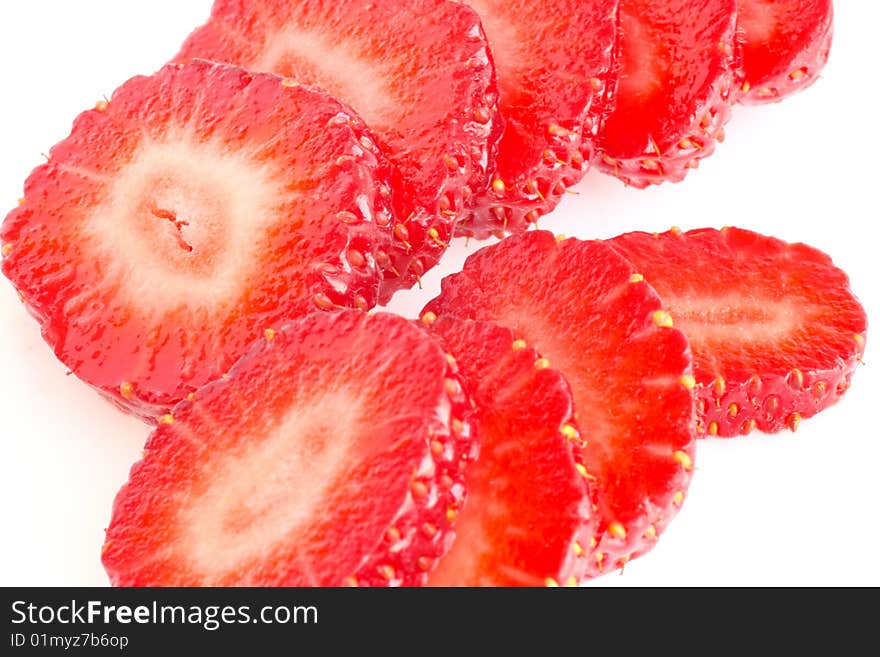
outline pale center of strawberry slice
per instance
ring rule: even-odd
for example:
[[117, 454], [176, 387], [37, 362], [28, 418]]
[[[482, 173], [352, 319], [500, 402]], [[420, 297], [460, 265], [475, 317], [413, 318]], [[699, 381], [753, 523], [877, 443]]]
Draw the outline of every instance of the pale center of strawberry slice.
[[270, 71], [306, 84], [316, 85], [355, 108], [368, 124], [375, 129], [380, 130], [394, 127], [413, 102], [407, 103], [397, 97], [389, 83], [393, 70], [400, 68], [394, 61], [384, 61], [385, 69], [376, 68], [377, 59], [375, 55], [357, 52], [349, 40], [341, 39], [332, 40], [317, 31], [305, 30], [290, 26], [270, 38], [261, 59], [250, 66], [256, 70]]
[[143, 200], [143, 205], [136, 209], [132, 218], [139, 223], [145, 239], [153, 242], [162, 255], [177, 266], [178, 270], [187, 269], [196, 275], [210, 275], [228, 238], [223, 203], [216, 192], [205, 185], [205, 181], [174, 178], [166, 173], [152, 178], [146, 178], [141, 181], [142, 188], [138, 194]]
[[779, 20], [777, 9], [778, 4], [771, 0], [752, 0], [744, 1], [740, 0], [737, 4], [738, 11], [737, 18], [741, 30], [747, 34], [750, 42], [755, 43], [769, 43], [776, 33]]
[[184, 502], [179, 519], [193, 567], [206, 574], [227, 572], [251, 560], [271, 557], [265, 550], [280, 546], [289, 547], [332, 511], [319, 512], [331, 492], [337, 489], [365, 454], [355, 444], [363, 415], [362, 401], [343, 391], [298, 402], [276, 426], [266, 429], [255, 427], [252, 435], [238, 440], [242, 450], [208, 458], [192, 496]]
[[291, 195], [267, 166], [229, 149], [220, 141], [198, 142], [194, 136], [172, 131], [164, 141], [145, 141], [134, 157], [112, 180], [105, 202], [84, 220], [84, 236], [118, 270], [106, 273], [118, 280], [121, 290], [139, 303], [150, 303], [155, 309], [180, 304], [210, 306], [239, 294], [247, 283], [250, 272], [260, 261], [256, 256], [261, 240], [279, 216], [277, 206]]
[[650, 25], [642, 21], [639, 17], [621, 12], [621, 28], [624, 40], [622, 45], [623, 69], [619, 83], [621, 93], [631, 99], [650, 99], [661, 91], [667, 77], [664, 64], [667, 58], [662, 46], [662, 40], [653, 35]]
[[[534, 67], [532, 53], [528, 52], [529, 41], [520, 34], [517, 27], [507, 14], [506, 6], [499, 12], [495, 2], [488, 0], [478, 0], [467, 3], [479, 13], [485, 33], [493, 52], [502, 54], [494, 60], [498, 74], [498, 83], [503, 103], [508, 106], [528, 101], [520, 98], [524, 82]], [[556, 16], [550, 15], [547, 20], [556, 20]]]
[[810, 320], [810, 314], [803, 304], [784, 299], [754, 299], [732, 294], [721, 296], [704, 297], [691, 293], [686, 296], [674, 297], [667, 295], [664, 299], [677, 327], [684, 332], [695, 346], [707, 343], [730, 344], [774, 344], [791, 336], [793, 330], [804, 322]]

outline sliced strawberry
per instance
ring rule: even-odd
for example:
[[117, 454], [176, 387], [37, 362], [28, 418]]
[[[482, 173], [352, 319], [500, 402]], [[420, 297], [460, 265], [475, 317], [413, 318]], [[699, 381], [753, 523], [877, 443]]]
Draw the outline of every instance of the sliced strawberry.
[[391, 315], [348, 312], [317, 313], [290, 324], [259, 343], [232, 369], [227, 379], [207, 385], [165, 419], [147, 443], [143, 460], [133, 467], [129, 480], [117, 496], [103, 551], [103, 562], [113, 584], [123, 586], [268, 586], [413, 585], [423, 583], [434, 562], [449, 547], [449, 523], [462, 504], [462, 468], [473, 455], [468, 401], [439, 343], [413, 323]]
[[818, 77], [828, 60], [833, 34], [833, 0], [738, 0], [738, 27], [742, 37], [742, 86], [738, 101], [745, 103], [764, 103], [777, 101], [811, 85]]
[[648, 550], [682, 503], [691, 475], [695, 443], [693, 385], [690, 353], [685, 336], [674, 328], [659, 299], [628, 262], [603, 243], [571, 239], [559, 242], [548, 232], [534, 230], [479, 251], [468, 259], [462, 272], [445, 278], [440, 296], [428, 304], [424, 312], [470, 319], [495, 321], [506, 326], [547, 358], [570, 382], [575, 403], [575, 415], [586, 441], [582, 449], [583, 464], [594, 482], [598, 537], [593, 563], [594, 573], [620, 565]]
[[771, 432], [797, 428], [801, 418], [809, 417], [836, 402], [846, 390], [864, 351], [867, 322], [864, 310], [850, 290], [847, 275], [835, 267], [828, 256], [804, 244], [791, 244], [739, 228], [694, 230], [686, 233], [676, 230], [663, 234], [629, 233], [608, 242], [613, 248], [630, 260], [660, 294], [678, 326], [689, 338], [693, 352], [701, 433], [729, 437], [760, 430]]
[[680, 182], [690, 168], [695, 168], [699, 160], [713, 153], [716, 142], [723, 140], [723, 126], [729, 118], [735, 75], [735, 34], [736, 0], [620, 0], [621, 40], [619, 46], [619, 80], [615, 93], [615, 107], [599, 131], [599, 167], [633, 186], [642, 187], [667, 181]]
[[175, 59], [182, 62], [194, 57], [228, 62], [256, 70], [272, 72], [320, 87], [354, 107], [364, 118], [399, 171], [393, 194], [397, 220], [389, 246], [378, 255], [387, 276], [381, 292], [383, 304], [399, 288], [410, 287], [440, 258], [473, 191], [484, 188], [500, 130], [497, 114], [497, 93], [487, 43], [475, 12], [462, 4], [445, 0], [266, 0], [216, 0], [210, 21], [190, 36]]
[[467, 501], [455, 524], [456, 541], [427, 581], [429, 586], [543, 586], [549, 583], [577, 582], [585, 575], [589, 561], [587, 547], [596, 530], [591, 519], [591, 500], [586, 481], [577, 468], [573, 443], [579, 436], [573, 417], [571, 390], [561, 373], [548, 368], [537, 353], [516, 339], [511, 331], [489, 322], [466, 322], [449, 317], [437, 319], [429, 315], [424, 319], [456, 361], [477, 411], [474, 420], [480, 445], [480, 459], [468, 468], [465, 480], [468, 492]]
[[498, 72], [502, 115], [505, 120], [505, 131], [499, 147], [497, 165], [488, 188], [478, 194], [473, 215], [460, 226], [458, 233], [482, 238], [491, 233], [522, 232], [555, 207], [566, 189], [579, 181], [585, 174], [593, 157], [593, 142], [601, 115], [605, 110], [605, 96], [617, 34], [617, 13], [619, 0], [594, 0], [590, 2], [571, 0], [540, 1], [536, 0], [469, 0], [480, 14]]
[[371, 307], [376, 303], [379, 272], [374, 259], [380, 224], [391, 215], [386, 198], [388, 167], [360, 120], [349, 109], [320, 92], [294, 87], [276, 76], [255, 75], [237, 68], [199, 62], [182, 67], [167, 66], [154, 76], [129, 80], [106, 102], [78, 117], [68, 138], [52, 149], [48, 163], [36, 169], [26, 183], [24, 203], [7, 217], [1, 232], [4, 271], [42, 325], [44, 337], [71, 371], [128, 410], [150, 419], [159, 416], [197, 387], [222, 375], [262, 332], [314, 309], [342, 306]]

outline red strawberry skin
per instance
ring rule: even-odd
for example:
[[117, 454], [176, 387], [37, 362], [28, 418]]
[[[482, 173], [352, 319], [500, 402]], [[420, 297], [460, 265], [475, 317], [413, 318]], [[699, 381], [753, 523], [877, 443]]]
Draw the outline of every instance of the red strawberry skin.
[[230, 372], [229, 376], [196, 392], [192, 401], [183, 402], [155, 431], [116, 500], [103, 552], [103, 562], [113, 584], [121, 586], [391, 586], [420, 584], [451, 541], [450, 519], [460, 508], [464, 493], [462, 468], [475, 456], [469, 404], [458, 378], [437, 341], [407, 320], [395, 316], [348, 311], [340, 313], [316, 313], [290, 324], [257, 344]]
[[617, 79], [613, 108], [599, 131], [597, 164], [600, 169], [635, 187], [683, 180], [689, 170], [698, 166], [699, 160], [712, 154], [716, 144], [724, 139], [723, 127], [729, 118], [737, 72], [735, 33], [736, 0], [621, 0], [620, 9], [621, 36], [618, 48]]
[[469, 497], [456, 522], [456, 541], [428, 580], [428, 586], [542, 586], [562, 583], [577, 583], [587, 572], [590, 560], [588, 545], [595, 532], [587, 480], [579, 473], [574, 442], [580, 436], [573, 415], [571, 390], [561, 373], [546, 367], [537, 352], [516, 340], [512, 332], [493, 323], [464, 321], [448, 317], [436, 319], [429, 315], [426, 322], [456, 361], [476, 409], [474, 420], [480, 445], [480, 458], [468, 468], [465, 481]]
[[152, 422], [197, 388], [223, 374], [265, 330], [313, 310], [340, 307], [369, 308], [376, 304], [379, 274], [374, 255], [381, 240], [378, 225], [391, 216], [387, 190], [390, 168], [355, 113], [321, 92], [288, 86], [282, 79], [200, 61], [181, 67], [170, 65], [152, 76], [130, 79], [107, 101], [77, 117], [70, 136], [51, 150], [48, 162], [36, 169], [26, 181], [23, 203], [9, 214], [0, 230], [3, 258], [2, 268], [42, 327], [44, 337], [67, 368], [126, 410]]
[[629, 263], [603, 242], [557, 241], [550, 232], [532, 231], [483, 249], [469, 258], [462, 272], [444, 279], [440, 296], [428, 304], [424, 312], [503, 324], [549, 360], [570, 382], [575, 404], [575, 417], [583, 434], [582, 459], [589, 476], [593, 478], [598, 532], [593, 545], [592, 575], [608, 571], [651, 549], [683, 501], [691, 477], [696, 439], [691, 358], [686, 336], [672, 327], [657, 295]]
[[767, 0], [738, 0], [738, 27], [742, 40], [742, 83], [738, 99], [740, 103], [759, 104], [778, 101], [808, 87], [817, 80], [829, 57], [833, 35], [833, 0], [784, 0], [772, 2]]
[[539, 2], [535, 0], [476, 0], [469, 3], [479, 12], [489, 40], [498, 73], [501, 112], [506, 124], [499, 148], [497, 163], [488, 188], [476, 194], [473, 214], [459, 226], [459, 234], [481, 238], [526, 230], [556, 206], [565, 192], [585, 175], [594, 154], [594, 139], [605, 110], [614, 49], [617, 41], [617, 16], [619, 0], [596, 0], [589, 2], [558, 0]]
[[366, 121], [398, 172], [392, 182], [395, 217], [387, 245], [376, 255], [385, 272], [380, 301], [386, 304], [395, 291], [413, 286], [442, 256], [474, 192], [485, 188], [501, 130], [494, 68], [478, 15], [464, 4], [447, 0], [261, 0], [247, 3], [235, 0], [216, 0], [208, 23], [191, 34], [174, 60], [183, 62], [196, 57], [232, 63], [246, 68], [280, 74], [323, 89], [352, 106]]
[[801, 419], [809, 417], [838, 401], [847, 389], [864, 351], [867, 326], [865, 311], [851, 291], [848, 278], [825, 254], [804, 244], [793, 244], [738, 228], [694, 230], [686, 233], [676, 230], [661, 234], [631, 233], [614, 238], [608, 244], [631, 261], [659, 293], [693, 348], [700, 433], [729, 438], [756, 430], [775, 432], [788, 428], [797, 429]]

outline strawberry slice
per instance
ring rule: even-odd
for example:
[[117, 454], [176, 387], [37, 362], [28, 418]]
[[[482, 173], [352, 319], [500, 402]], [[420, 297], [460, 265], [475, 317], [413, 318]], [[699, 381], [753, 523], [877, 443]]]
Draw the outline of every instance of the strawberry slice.
[[713, 153], [716, 142], [723, 141], [723, 126], [730, 116], [731, 93], [735, 80], [735, 34], [736, 0], [620, 0], [621, 37], [619, 47], [619, 79], [615, 93], [615, 107], [599, 130], [597, 166], [630, 185], [641, 188], [666, 181], [680, 182], [690, 168], [696, 168], [700, 159]]
[[264, 331], [311, 310], [344, 306], [368, 309], [376, 303], [379, 274], [373, 255], [380, 238], [378, 224], [387, 223], [391, 212], [385, 197], [389, 169], [359, 118], [333, 98], [270, 75], [255, 75], [236, 68], [196, 61], [184, 67], [168, 66], [152, 77], [135, 78], [75, 121], [71, 135], [52, 149], [48, 163], [36, 169], [26, 183], [23, 204], [8, 216], [1, 230], [3, 269], [41, 324], [45, 338], [72, 372], [132, 413], [153, 420], [198, 387], [222, 375]]
[[619, 0], [595, 0], [588, 2], [569, 0], [536, 1], [470, 0], [469, 4], [479, 11], [498, 72], [501, 112], [506, 124], [490, 186], [476, 196], [474, 214], [459, 227], [459, 234], [484, 238], [491, 233], [522, 232], [555, 207], [566, 189], [579, 181], [585, 174], [593, 157], [593, 142], [605, 105], [605, 97], [617, 35], [617, 13]]
[[686, 233], [676, 230], [661, 234], [632, 233], [612, 239], [608, 244], [630, 260], [660, 294], [679, 327], [689, 337], [693, 352], [701, 433], [728, 437], [749, 433], [756, 428], [768, 432], [797, 427], [801, 419], [809, 417], [835, 403], [847, 389], [864, 351], [867, 323], [864, 310], [850, 290], [848, 278], [826, 255], [804, 244], [791, 244], [739, 228], [694, 230]]
[[738, 27], [742, 37], [742, 84], [739, 102], [752, 104], [774, 102], [806, 88], [815, 82], [828, 60], [833, 34], [833, 0], [738, 0]]
[[691, 477], [696, 436], [690, 350], [683, 334], [671, 326], [670, 315], [663, 310], [658, 296], [633, 269], [632, 265], [602, 242], [557, 241], [551, 233], [535, 230], [486, 248], [469, 257], [462, 272], [443, 279], [441, 295], [428, 304], [424, 312], [501, 323], [545, 356], [570, 382], [575, 404], [575, 415], [586, 441], [581, 450], [582, 462], [593, 481], [598, 528], [592, 574], [614, 567], [649, 550], [681, 504]]
[[113, 584], [121, 586], [267, 586], [414, 585], [423, 583], [434, 562], [449, 547], [449, 523], [463, 502], [462, 468], [473, 455], [468, 400], [439, 343], [418, 326], [397, 316], [348, 311], [340, 313], [317, 313], [289, 324], [259, 343], [231, 370], [228, 378], [206, 386], [164, 419], [147, 443], [143, 460], [133, 467], [129, 480], [117, 496], [103, 551], [103, 563]]
[[488, 47], [476, 12], [460, 3], [443, 0], [262, 0], [252, 2], [216, 0], [209, 23], [193, 32], [176, 57], [176, 62], [198, 57], [240, 65], [250, 69], [271, 72], [319, 86], [354, 107], [365, 119], [399, 173], [393, 182], [396, 222], [390, 242], [379, 254], [379, 262], [386, 272], [381, 294], [383, 304], [399, 289], [412, 286], [442, 255], [473, 191], [484, 188], [500, 130], [497, 114], [497, 92]]
[[591, 519], [591, 500], [586, 481], [579, 471], [572, 441], [580, 437], [573, 418], [573, 405], [570, 388], [561, 373], [546, 367], [543, 359], [506, 329], [492, 323], [466, 322], [449, 317], [437, 319], [429, 314], [423, 318], [455, 360], [477, 410], [474, 420], [480, 444], [480, 458], [466, 471], [467, 501], [457, 520], [455, 544], [428, 579], [428, 586], [539, 586], [560, 582], [577, 583], [587, 570], [589, 559], [586, 547], [596, 531]]

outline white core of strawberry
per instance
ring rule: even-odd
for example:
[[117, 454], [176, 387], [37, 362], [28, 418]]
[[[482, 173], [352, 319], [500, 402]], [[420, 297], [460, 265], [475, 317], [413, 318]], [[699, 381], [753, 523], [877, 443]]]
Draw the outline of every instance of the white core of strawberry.
[[102, 263], [108, 267], [107, 276], [117, 281], [121, 292], [139, 305], [145, 305], [157, 311], [177, 307], [214, 307], [239, 295], [257, 264], [261, 239], [279, 218], [278, 205], [292, 197], [270, 165], [264, 165], [242, 153], [232, 152], [221, 140], [204, 142], [183, 131], [171, 131], [163, 141], [144, 141], [133, 159], [109, 182], [106, 201], [83, 219], [83, 235]]
[[778, 22], [777, 7], [771, 2], [764, 0], [737, 0], [738, 13], [737, 18], [741, 30], [747, 34], [752, 43], [769, 43], [775, 34]]
[[375, 67], [376, 55], [360, 54], [351, 47], [351, 41], [291, 26], [268, 38], [266, 48], [260, 59], [251, 66], [254, 70], [275, 72], [305, 83], [318, 85], [327, 92], [354, 107], [367, 123], [375, 129], [382, 129], [396, 126], [410, 105], [397, 97], [389, 83], [394, 69], [405, 68], [402, 62], [386, 61], [387, 70], [380, 70]]
[[683, 331], [696, 344], [714, 343], [727, 345], [738, 344], [775, 344], [790, 337], [797, 328], [814, 320], [809, 307], [803, 299], [774, 299], [748, 298], [733, 294], [703, 298], [692, 292], [685, 296], [664, 295], [664, 299], [677, 327]]
[[[620, 78], [620, 86], [629, 95], [636, 97], [642, 96], [649, 98], [662, 91], [666, 76], [663, 64], [668, 58], [664, 56], [662, 39], [652, 34], [650, 26], [635, 16], [621, 12], [622, 32], [625, 36], [623, 56], [626, 60], [625, 68], [628, 73]], [[650, 144], [646, 144], [646, 150], [654, 150]]]
[[182, 542], [195, 570], [205, 575], [228, 573], [251, 559], [268, 558], [275, 547], [282, 544], [288, 546], [318, 518], [323, 519], [327, 514], [317, 512], [331, 491], [336, 489], [362, 455], [355, 445], [363, 412], [360, 400], [342, 391], [298, 401], [274, 427], [254, 427], [251, 435], [239, 441], [240, 449], [221, 456], [208, 457], [193, 489], [182, 503], [179, 521]]
[[[533, 72], [530, 67], [533, 63], [533, 58], [527, 50], [529, 42], [519, 31], [516, 24], [511, 20], [507, 6], [488, 0], [475, 0], [467, 3], [480, 15], [483, 28], [493, 53], [498, 53], [494, 61], [498, 74], [498, 82], [504, 101], [515, 99], [523, 79]], [[549, 12], [547, 22], [555, 21], [559, 18]], [[546, 71], [541, 71], [541, 75], [546, 75]]]

